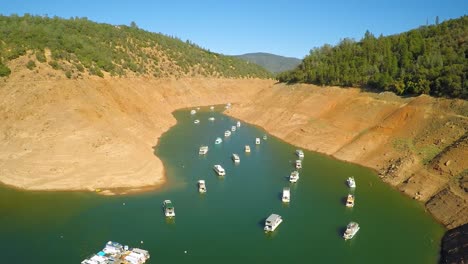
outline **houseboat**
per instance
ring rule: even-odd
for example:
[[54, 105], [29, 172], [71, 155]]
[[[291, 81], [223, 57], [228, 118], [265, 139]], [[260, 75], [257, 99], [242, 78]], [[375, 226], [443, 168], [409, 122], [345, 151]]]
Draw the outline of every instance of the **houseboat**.
[[346, 202], [346, 207], [354, 207], [355, 198], [352, 194], [348, 194]]
[[123, 246], [122, 244], [116, 242], [108, 241], [102, 250], [95, 254], [89, 258], [82, 261], [81, 264], [91, 264], [114, 263], [136, 263], [141, 264], [145, 263], [150, 257], [149, 252], [145, 250], [137, 248], [131, 248], [127, 245]]
[[219, 136], [217, 139], [216, 137], [215, 144], [221, 144], [222, 142], [222, 140]]
[[296, 150], [296, 152], [295, 152], [298, 157], [300, 158], [304, 158], [304, 152], [301, 150]]
[[282, 222], [283, 221], [280, 215], [274, 214], [272, 214], [266, 219], [264, 229], [267, 232], [273, 232]]
[[255, 144], [258, 145], [261, 143], [260, 138], [256, 138], [255, 140]]
[[290, 188], [286, 187], [284, 188], [283, 189], [282, 198], [282, 202], [287, 203], [291, 202], [290, 201]]
[[210, 110], [214, 110], [214, 106], [210, 106]]
[[298, 171], [294, 171], [290, 174], [289, 181], [292, 183], [296, 183], [298, 181], [299, 177], [299, 173]]
[[215, 121], [215, 118], [213, 117], [209, 117], [208, 120], [211, 121]]
[[239, 128], [241, 126], [241, 122], [239, 121], [237, 121], [236, 126]]
[[199, 155], [203, 155], [207, 154], [208, 150], [209, 150], [208, 146], [201, 146], [199, 149]]
[[200, 122], [200, 120], [196, 119], [195, 121], [194, 119], [194, 124], [199, 124]]
[[347, 179], [347, 183], [350, 188], [356, 188], [356, 183], [354, 179], [354, 177], [350, 177]]
[[217, 164], [216, 166], [215, 164], [213, 168], [216, 173], [220, 176], [224, 176], [226, 174], [224, 168], [220, 165]]
[[248, 145], [245, 146], [245, 151], [246, 153], [250, 153], [251, 151], [250, 146]]
[[267, 140], [267, 135], [264, 135], [263, 138], [263, 140]]
[[297, 160], [296, 159], [295, 164], [296, 169], [301, 169], [302, 167], [302, 161], [301, 160]]
[[190, 113], [192, 115], [196, 114], [196, 110], [191, 110]]
[[234, 153], [233, 155], [232, 153], [232, 160], [236, 163], [240, 163], [240, 159], [239, 155]]
[[236, 126], [232, 126], [231, 129], [232, 132], [235, 132], [236, 130]]
[[171, 201], [169, 200], [165, 200], [163, 203], [164, 212], [166, 217], [175, 217], [175, 211], [174, 206], [173, 206]]
[[206, 193], [207, 189], [206, 191], [206, 185], [204, 180], [199, 180], [198, 183], [198, 189], [200, 193]]
[[225, 137], [229, 137], [231, 135], [231, 131], [227, 130], [226, 130], [224, 134]]
[[360, 228], [358, 224], [359, 223], [354, 222], [350, 222], [347, 226], [346, 230], [343, 235], [343, 237], [345, 240], [352, 239], [356, 234], [359, 230]]

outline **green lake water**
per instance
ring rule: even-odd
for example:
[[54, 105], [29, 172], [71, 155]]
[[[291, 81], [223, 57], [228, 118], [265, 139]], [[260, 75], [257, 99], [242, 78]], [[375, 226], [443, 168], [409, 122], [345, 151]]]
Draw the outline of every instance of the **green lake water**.
[[[77, 263], [102, 249], [109, 240], [149, 250], [151, 257], [149, 263], [273, 263], [381, 263], [437, 263], [440, 242], [444, 229], [425, 212], [423, 206], [386, 185], [369, 169], [335, 160], [306, 150], [299, 181], [295, 184], [289, 184], [287, 177], [293, 169], [295, 147], [270, 136], [257, 147], [254, 143], [255, 137], [263, 137], [264, 130], [244, 124], [220, 145], [213, 144], [217, 136], [224, 138], [224, 131], [234, 125], [236, 120], [204, 108], [192, 117], [187, 109], [175, 112], [178, 124], [162, 136], [155, 152], [163, 161], [169, 181], [161, 190], [127, 196], [105, 197], [92, 193], [68, 192], [25, 192], [4, 187], [0, 187], [0, 244], [2, 254], [0, 263]], [[283, 222], [274, 233], [264, 234], [263, 222], [272, 212], [283, 216]], [[352, 209], [344, 207], [344, 200], [350, 191], [346, 184], [346, 178], [354, 175], [357, 185], [355, 190], [356, 204]], [[341, 235], [349, 221], [357, 221], [362, 228], [352, 240], [344, 241]], [[176, 213], [175, 221], [165, 220], [162, 209], [162, 202], [166, 199], [172, 200]], [[281, 203], [281, 190], [286, 186], [291, 186], [291, 203], [287, 205]], [[217, 176], [212, 168], [214, 164], [221, 164], [228, 173], [223, 177]], [[199, 194], [196, 183], [200, 179], [206, 180], [207, 194]], [[206, 156], [198, 156], [198, 147], [205, 144], [210, 148]], [[231, 160], [231, 153], [239, 153], [241, 161], [237, 166]], [[244, 153], [246, 143], [253, 149], [250, 154]], [[214, 122], [207, 121], [210, 116], [217, 118]], [[200, 119], [200, 124], [193, 124], [193, 119]]]

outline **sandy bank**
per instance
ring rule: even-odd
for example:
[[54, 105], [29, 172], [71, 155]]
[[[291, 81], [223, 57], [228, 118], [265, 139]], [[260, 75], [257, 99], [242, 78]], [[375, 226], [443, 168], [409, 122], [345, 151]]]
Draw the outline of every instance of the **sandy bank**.
[[296, 146], [330, 155], [339, 159], [363, 165], [376, 170], [382, 179], [406, 194], [425, 203], [428, 210], [446, 226], [453, 227], [468, 222], [468, 208], [467, 203], [468, 177], [467, 173], [468, 163], [468, 140], [467, 136], [468, 120], [468, 102], [461, 100], [436, 99], [426, 96], [407, 98], [401, 98], [389, 93], [365, 93], [358, 89], [345, 89], [333, 87], [324, 88], [311, 85], [290, 85], [278, 84], [269, 89], [262, 90], [249, 101], [234, 106], [227, 114], [264, 128], [270, 133]]
[[259, 90], [271, 85], [273, 81], [193, 78], [180, 79], [128, 78], [91, 78], [74, 80], [60, 79], [23, 79], [20, 72], [0, 83], [0, 181], [5, 184], [29, 190], [101, 190], [103, 194], [121, 193], [130, 190], [138, 191], [142, 188], [155, 188], [165, 182], [162, 162], [153, 154], [153, 148], [158, 142], [159, 136], [176, 123], [171, 113], [178, 108], [245, 101]]

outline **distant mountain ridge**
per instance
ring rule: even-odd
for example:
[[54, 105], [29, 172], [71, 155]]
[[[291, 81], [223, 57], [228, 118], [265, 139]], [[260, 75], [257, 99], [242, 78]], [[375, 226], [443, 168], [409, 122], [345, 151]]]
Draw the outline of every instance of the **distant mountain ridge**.
[[233, 57], [240, 58], [259, 65], [263, 67], [269, 71], [273, 73], [277, 73], [291, 70], [297, 67], [301, 63], [301, 59], [290, 57], [286, 57], [278, 55], [267, 53], [259, 52], [257, 53], [249, 53], [241, 55], [237, 55]]

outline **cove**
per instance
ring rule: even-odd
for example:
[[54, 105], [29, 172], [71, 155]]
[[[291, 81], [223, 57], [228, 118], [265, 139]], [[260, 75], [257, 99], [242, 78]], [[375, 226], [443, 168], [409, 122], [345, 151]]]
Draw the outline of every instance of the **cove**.
[[[92, 193], [66, 192], [30, 192], [0, 187], [0, 245], [2, 249], [2, 263], [77, 263], [101, 249], [107, 241], [111, 240], [148, 250], [151, 255], [150, 263], [274, 263], [298, 263], [303, 261], [317, 263], [437, 263], [440, 243], [444, 229], [425, 212], [422, 205], [386, 185], [369, 169], [335, 160], [323, 155], [306, 151], [299, 181], [295, 184], [290, 184], [287, 177], [293, 169], [295, 147], [270, 136], [257, 147], [254, 143], [255, 137], [261, 137], [266, 133], [258, 128], [244, 123], [227, 139], [223, 133], [237, 121], [218, 112], [203, 108], [194, 115], [190, 115], [189, 110], [180, 110], [173, 113], [179, 123], [161, 137], [155, 153], [164, 163], [168, 182], [162, 189], [140, 194], [110, 197], [105, 197]], [[284, 221], [273, 234], [264, 234], [263, 222], [272, 212], [282, 216]], [[345, 182], [348, 176], [355, 176], [357, 186], [355, 190], [356, 204], [352, 209], [344, 207], [344, 199], [350, 191]], [[349, 221], [357, 221], [362, 228], [353, 239], [345, 242], [341, 236]], [[162, 202], [166, 199], [172, 200], [176, 213], [175, 220], [166, 220], [162, 210]], [[291, 187], [291, 201], [288, 206], [281, 202], [282, 187]], [[214, 164], [221, 164], [226, 170], [226, 176], [218, 177], [212, 169]], [[199, 194], [196, 183], [201, 179], [206, 180], [207, 194]], [[198, 148], [202, 145], [209, 145], [207, 156], [198, 156]], [[232, 152], [240, 155], [240, 164], [235, 165], [231, 158]], [[246, 144], [251, 145], [251, 154], [243, 152]], [[214, 144], [216, 137], [223, 137], [223, 144]], [[214, 122], [207, 121], [209, 117], [216, 117]], [[200, 123], [194, 124], [196, 118]]]

